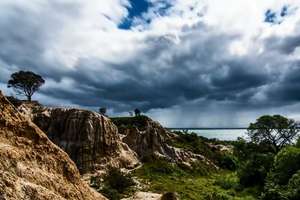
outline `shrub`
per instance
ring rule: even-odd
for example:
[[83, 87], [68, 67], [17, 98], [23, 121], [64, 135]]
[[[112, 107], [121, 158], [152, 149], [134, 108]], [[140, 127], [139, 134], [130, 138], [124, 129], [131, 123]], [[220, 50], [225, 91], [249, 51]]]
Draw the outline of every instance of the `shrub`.
[[119, 192], [115, 189], [111, 188], [108, 186], [104, 186], [99, 192], [111, 200], [120, 200], [121, 198], [121, 196]]
[[161, 200], [178, 200], [178, 195], [176, 193], [172, 192], [168, 192], [164, 194], [163, 195], [161, 198]]
[[300, 168], [300, 149], [295, 147], [289, 147], [282, 149], [276, 156], [274, 161], [274, 165], [270, 175], [271, 180], [275, 182], [276, 184], [283, 185], [287, 184], [289, 180]]
[[220, 157], [219, 162], [221, 164], [219, 164], [221, 168], [227, 169], [230, 170], [236, 170], [238, 167], [238, 162], [236, 158], [232, 155], [230, 155], [226, 154], [226, 155]]
[[298, 138], [295, 146], [299, 148], [300, 148], [300, 135]]
[[294, 200], [299, 200], [300, 198], [300, 170], [298, 170], [298, 172], [292, 176], [292, 177], [289, 181], [288, 186], [288, 190], [287, 188], [288, 193], [287, 195], [289, 199]]
[[240, 179], [240, 184], [245, 187], [257, 185], [263, 186], [265, 181], [265, 179], [272, 165], [274, 155], [270, 153], [268, 154], [256, 154], [252, 155], [250, 159], [242, 166], [241, 167], [238, 172], [238, 175]]
[[90, 183], [91, 187], [93, 187], [99, 192], [111, 200], [118, 200], [122, 198], [123, 193], [127, 191], [130, 187], [135, 185], [135, 183], [131, 176], [120, 171], [119, 169], [115, 168], [110, 168], [106, 176], [104, 176], [102, 180], [101, 177], [97, 176], [96, 177], [92, 177]]
[[109, 169], [108, 173], [104, 178], [104, 183], [109, 186], [113, 189], [117, 190], [120, 193], [122, 193], [128, 188], [135, 185], [135, 183], [130, 175], [122, 172], [119, 169], [115, 168], [110, 168], [112, 169]]
[[283, 149], [276, 155], [273, 167], [268, 176], [265, 186], [265, 190], [262, 196], [262, 199], [267, 200], [279, 200], [283, 199], [292, 200], [296, 200], [300, 199], [300, 186], [299, 188], [300, 182], [300, 149], [295, 147], [290, 146]]

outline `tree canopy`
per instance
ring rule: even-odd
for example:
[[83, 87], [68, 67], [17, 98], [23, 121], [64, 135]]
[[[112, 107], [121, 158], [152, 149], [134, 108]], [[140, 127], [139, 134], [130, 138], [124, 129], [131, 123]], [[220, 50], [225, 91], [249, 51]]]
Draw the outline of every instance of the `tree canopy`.
[[105, 116], [106, 116], [107, 108], [106, 107], [102, 107], [100, 108], [99, 109], [99, 113]]
[[137, 108], [134, 110], [135, 116], [140, 116], [141, 115], [141, 111]]
[[283, 147], [294, 142], [299, 131], [297, 125], [298, 127], [298, 123], [291, 119], [289, 119], [280, 115], [276, 115], [270, 116], [271, 115], [266, 115], [257, 119], [255, 123], [251, 123], [249, 127], [247, 132], [252, 142], [259, 144], [263, 144], [262, 143], [271, 145], [277, 153], [282, 147]]
[[34, 93], [45, 83], [45, 81], [41, 76], [30, 71], [18, 71], [20, 72], [16, 72], [11, 75], [11, 79], [8, 82], [8, 87], [12, 87], [17, 93], [17, 94], [24, 95], [26, 96], [28, 101], [31, 101], [31, 98]]

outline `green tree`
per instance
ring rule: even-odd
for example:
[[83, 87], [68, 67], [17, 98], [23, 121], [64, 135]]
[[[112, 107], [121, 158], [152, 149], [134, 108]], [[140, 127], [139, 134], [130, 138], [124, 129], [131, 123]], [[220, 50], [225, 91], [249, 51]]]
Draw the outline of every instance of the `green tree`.
[[134, 110], [135, 116], [140, 116], [141, 115], [141, 111], [137, 108]]
[[270, 116], [271, 115], [266, 115], [257, 119], [255, 123], [251, 123], [248, 129], [247, 133], [248, 135], [251, 139], [251, 141], [257, 144], [268, 144], [272, 146], [275, 152], [277, 152], [283, 147], [294, 142], [295, 138], [297, 135], [299, 131], [297, 128], [297, 124], [294, 120], [286, 118], [280, 115], [276, 115]]
[[45, 81], [41, 76], [34, 73], [30, 71], [20, 71], [15, 73], [14, 72], [11, 76], [11, 78], [8, 82], [8, 86], [9, 88], [11, 87], [18, 93], [16, 94], [24, 95], [26, 96], [28, 101], [31, 101], [31, 98], [34, 93], [45, 83]]
[[296, 200], [300, 199], [300, 149], [292, 146], [288, 147], [284, 148], [275, 156], [275, 158], [272, 169], [268, 174], [268, 176], [266, 180], [264, 193], [262, 195], [262, 199], [267, 200]]
[[107, 108], [103, 107], [102, 107], [100, 108], [99, 109], [99, 113], [105, 116], [106, 116]]

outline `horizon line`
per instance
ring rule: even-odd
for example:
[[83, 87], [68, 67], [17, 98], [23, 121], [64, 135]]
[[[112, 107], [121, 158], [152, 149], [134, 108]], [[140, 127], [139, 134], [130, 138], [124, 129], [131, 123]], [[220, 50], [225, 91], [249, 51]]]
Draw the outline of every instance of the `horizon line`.
[[[239, 130], [250, 129], [252, 128], [244, 127], [165, 127], [166, 129], [171, 130], [228, 130], [230, 129], [235, 130]], [[296, 129], [300, 129], [300, 127], [296, 127]]]

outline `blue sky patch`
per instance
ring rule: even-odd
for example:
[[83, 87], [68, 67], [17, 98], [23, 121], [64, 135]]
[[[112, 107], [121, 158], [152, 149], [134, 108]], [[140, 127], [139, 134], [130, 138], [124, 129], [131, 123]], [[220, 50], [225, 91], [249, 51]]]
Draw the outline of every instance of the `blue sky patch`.
[[264, 22], [274, 24], [281, 24], [285, 17], [292, 14], [295, 10], [290, 7], [291, 6], [285, 5], [280, 10], [276, 11], [269, 9], [265, 12], [265, 17]]
[[[157, 15], [163, 16], [166, 15], [167, 11], [172, 5], [166, 1], [164, 0], [158, 1], [157, 0], [155, 4], [152, 3], [148, 0], [130, 0], [130, 4], [132, 5], [127, 7], [129, 13], [128, 15], [122, 22], [118, 27], [121, 29], [129, 29], [132, 27], [134, 20], [135, 19], [141, 17], [142, 17], [143, 13], [145, 13], [149, 11], [149, 9], [153, 9], [150, 11]], [[152, 19], [148, 18], [146, 19], [144, 19], [146, 23], [150, 24]]]
[[273, 11], [269, 9], [265, 12], [265, 19], [264, 21], [268, 23], [275, 23], [277, 20], [277, 16], [276, 12]]
[[131, 26], [134, 18], [136, 17], [140, 17], [143, 13], [147, 12], [148, 10], [152, 5], [151, 3], [146, 0], [130, 0], [131, 7], [127, 7], [129, 13], [127, 17], [127, 19], [126, 17], [120, 25], [119, 23], [119, 28], [124, 29], [130, 29]]

